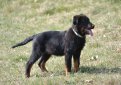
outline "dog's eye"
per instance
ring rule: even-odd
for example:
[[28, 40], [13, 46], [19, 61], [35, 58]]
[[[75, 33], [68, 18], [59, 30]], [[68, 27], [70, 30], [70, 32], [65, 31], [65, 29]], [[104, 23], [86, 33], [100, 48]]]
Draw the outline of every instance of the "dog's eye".
[[82, 21], [82, 24], [86, 26], [86, 24], [87, 26], [89, 22], [86, 21]]
[[81, 22], [83, 25], [88, 25], [89, 21], [89, 19], [82, 19]]

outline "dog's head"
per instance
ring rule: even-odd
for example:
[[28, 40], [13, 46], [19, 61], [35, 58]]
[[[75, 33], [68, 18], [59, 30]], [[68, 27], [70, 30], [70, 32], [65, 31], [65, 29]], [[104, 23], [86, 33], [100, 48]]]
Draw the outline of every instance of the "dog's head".
[[73, 25], [76, 26], [76, 30], [79, 34], [83, 36], [88, 35], [94, 36], [93, 35], [92, 29], [94, 29], [95, 25], [91, 23], [89, 18], [85, 15], [83, 14], [79, 14], [81, 15], [75, 15], [73, 18]]

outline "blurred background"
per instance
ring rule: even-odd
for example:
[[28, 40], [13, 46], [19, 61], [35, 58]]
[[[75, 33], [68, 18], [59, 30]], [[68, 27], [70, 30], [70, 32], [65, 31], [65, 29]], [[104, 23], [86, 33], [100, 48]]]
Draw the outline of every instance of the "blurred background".
[[[121, 0], [0, 0], [0, 84], [3, 85], [121, 85], [121, 29]], [[86, 14], [95, 25], [94, 33], [94, 37], [87, 36], [87, 42], [80, 59], [81, 64], [79, 72], [74, 74], [73, 71], [69, 77], [65, 77], [64, 70], [65, 67], [64, 62], [64, 57], [57, 57], [53, 56], [47, 63], [46, 67], [51, 72], [47, 73], [42, 73], [37, 64], [38, 62], [33, 66], [30, 79], [26, 79], [24, 73], [25, 75], [25, 65], [31, 53], [32, 43], [26, 45], [15, 49], [11, 49], [11, 46], [23, 40], [27, 37], [41, 32], [52, 30], [61, 30], [59, 31], [67, 30], [72, 24], [72, 20], [73, 16], [77, 14], [82, 14], [80, 13]]]

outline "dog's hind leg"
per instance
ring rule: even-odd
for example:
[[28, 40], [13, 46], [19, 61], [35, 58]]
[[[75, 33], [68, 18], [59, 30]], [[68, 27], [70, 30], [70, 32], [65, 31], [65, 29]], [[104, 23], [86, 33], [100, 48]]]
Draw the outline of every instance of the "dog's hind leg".
[[50, 57], [52, 55], [44, 53], [41, 57], [41, 61], [40, 59], [38, 66], [39, 64], [40, 69], [44, 72], [44, 71], [48, 72], [45, 66], [45, 65], [47, 61]]
[[25, 73], [26, 77], [30, 77], [30, 73], [32, 66], [41, 56], [41, 54], [39, 50], [39, 46], [33, 46], [32, 54], [31, 54], [30, 58], [27, 63], [26, 66], [26, 72]]
[[30, 73], [32, 65], [38, 60], [40, 56], [39, 56], [36, 54], [32, 53], [32, 55], [31, 55], [29, 60], [28, 61], [26, 65], [26, 74], [25, 72], [26, 77], [30, 77]]

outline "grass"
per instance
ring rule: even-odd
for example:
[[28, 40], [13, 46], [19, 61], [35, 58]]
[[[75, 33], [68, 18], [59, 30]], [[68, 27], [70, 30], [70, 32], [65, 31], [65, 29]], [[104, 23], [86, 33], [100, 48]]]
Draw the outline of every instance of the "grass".
[[[121, 38], [120, 34], [121, 30], [121, 9], [120, 11], [121, 5], [121, 1], [119, 0], [63, 0], [10, 0], [0, 0], [0, 84], [3, 85], [121, 85], [121, 57], [120, 59], [121, 53]], [[75, 14], [83, 13], [89, 16], [91, 20], [96, 26], [94, 30], [94, 35], [92, 38], [87, 35], [87, 42], [80, 59], [81, 63], [80, 69], [78, 73], [72, 73], [67, 77], [65, 76], [64, 69], [64, 57], [58, 57], [52, 56], [52, 58], [48, 61], [46, 66], [50, 73], [42, 73], [38, 67], [37, 63], [33, 67], [31, 73], [31, 77], [28, 79], [26, 79], [24, 74], [25, 70], [25, 65], [30, 55], [31, 51], [31, 43], [19, 48], [13, 49], [10, 48], [11, 46], [29, 36], [41, 32], [51, 30], [66, 30], [71, 26], [72, 22], [72, 18]]]

